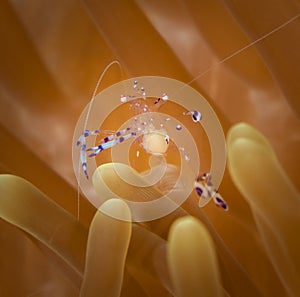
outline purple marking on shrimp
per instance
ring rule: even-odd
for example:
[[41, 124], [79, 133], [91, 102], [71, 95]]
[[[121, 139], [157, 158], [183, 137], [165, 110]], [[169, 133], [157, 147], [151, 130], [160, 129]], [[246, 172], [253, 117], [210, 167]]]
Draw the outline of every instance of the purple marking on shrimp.
[[154, 104], [158, 104], [160, 102], [161, 98], [158, 98], [154, 103]]
[[225, 210], [229, 209], [228, 208], [227, 204], [223, 203], [221, 203], [221, 207]]
[[[207, 180], [207, 184], [210, 186], [214, 185], [212, 184], [212, 180], [211, 176], [208, 176]], [[217, 193], [217, 190], [216, 191]]]
[[217, 203], [217, 206], [219, 206], [225, 210], [228, 210], [228, 206], [224, 201], [220, 201], [222, 202]]
[[198, 195], [201, 197], [201, 196], [203, 192], [203, 190], [199, 187], [195, 187], [195, 189]]
[[91, 157], [95, 156], [102, 151], [104, 150], [101, 148], [100, 148], [93, 153], [88, 156]]
[[83, 162], [82, 165], [83, 170], [87, 179], [89, 179], [88, 173], [87, 170], [87, 166], [86, 162]]
[[215, 198], [218, 203], [224, 203], [222, 199], [218, 197]]
[[215, 196], [214, 199], [216, 206], [218, 206], [222, 208], [222, 209], [226, 211], [228, 210], [228, 206], [227, 204], [221, 197]]

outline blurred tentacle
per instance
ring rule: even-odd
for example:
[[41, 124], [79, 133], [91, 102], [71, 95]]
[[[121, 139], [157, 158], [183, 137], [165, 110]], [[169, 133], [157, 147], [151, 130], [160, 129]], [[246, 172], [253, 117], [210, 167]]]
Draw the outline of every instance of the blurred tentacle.
[[248, 202], [253, 212], [257, 227], [270, 259], [290, 296], [298, 296], [300, 289], [299, 279], [300, 277], [300, 267], [299, 252], [300, 244], [299, 240], [294, 240], [299, 237], [300, 227], [300, 196], [294, 186], [290, 181], [278, 161], [272, 148], [261, 134], [253, 128], [245, 124], [241, 124], [233, 127], [228, 134], [228, 147], [229, 167], [231, 175], [235, 183]]
[[0, 205], [0, 214], [1, 218], [25, 231], [43, 243], [47, 246], [62, 258], [80, 275], [82, 275], [84, 265], [86, 242], [88, 233], [86, 228], [74, 217], [61, 208], [50, 199], [31, 184], [25, 180], [19, 177], [11, 175], [0, 175], [0, 190], [1, 194]]
[[[80, 296], [85, 297], [97, 296], [110, 297], [119, 297], [121, 292], [126, 255], [131, 235], [131, 218], [130, 211], [126, 203], [119, 199], [111, 199], [104, 203], [94, 217], [90, 227], [87, 249], [86, 262], [83, 282]], [[105, 214], [103, 212], [116, 216], [121, 216], [127, 219], [127, 221], [118, 220]]]
[[177, 297], [191, 296], [212, 296], [210, 297], [224, 296], [220, 278], [217, 258], [213, 242], [208, 232], [201, 222], [191, 217], [186, 217], [178, 219], [172, 226], [169, 234], [168, 260], [171, 275], [175, 291]]

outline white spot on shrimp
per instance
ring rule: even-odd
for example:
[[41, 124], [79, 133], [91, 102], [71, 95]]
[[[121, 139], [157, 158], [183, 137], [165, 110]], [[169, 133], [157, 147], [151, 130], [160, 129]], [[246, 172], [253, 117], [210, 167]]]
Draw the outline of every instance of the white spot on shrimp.
[[167, 101], [169, 99], [166, 93], [164, 93], [161, 98], [162, 100]]
[[123, 103], [127, 101], [127, 96], [123, 95], [121, 95], [120, 101]]
[[190, 157], [187, 155], [184, 156], [185, 160], [185, 161], [189, 162], [190, 161]]

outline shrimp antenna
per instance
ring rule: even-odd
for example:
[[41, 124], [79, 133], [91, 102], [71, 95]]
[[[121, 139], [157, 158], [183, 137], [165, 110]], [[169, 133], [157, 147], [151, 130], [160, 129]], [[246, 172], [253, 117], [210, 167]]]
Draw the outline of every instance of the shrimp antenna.
[[[100, 75], [98, 79], [94, 90], [90, 101], [88, 106], [87, 113], [85, 118], [83, 130], [86, 130], [87, 125], [90, 113], [96, 96], [98, 90], [103, 79], [103, 78], [110, 68], [115, 64], [119, 66], [120, 70], [122, 70], [122, 67], [119, 61], [115, 60], [113, 60], [106, 66]], [[78, 166], [78, 170], [77, 187], [77, 218], [79, 221], [80, 213], [80, 187], [81, 167], [81, 163], [79, 158]]]
[[84, 130], [86, 129], [88, 120], [92, 106], [98, 90], [102, 81], [104, 76], [113, 65], [116, 64], [119, 66], [119, 67], [121, 71], [121, 65], [119, 61], [115, 60], [114, 60], [108, 64], [100, 75], [97, 82], [96, 86], [92, 95], [91, 101], [90, 101], [87, 112], [84, 124]]
[[178, 90], [175, 91], [179, 91], [186, 86], [191, 84], [196, 81], [200, 78], [208, 73], [216, 67], [224, 63], [243, 52], [249, 48], [253, 46], [277, 32], [284, 28], [285, 27], [289, 24], [295, 21], [300, 15], [299, 12], [298, 14], [276, 27], [272, 30], [258, 38], [239, 49], [234, 52], [216, 63], [211, 65], [205, 70], [197, 75]]

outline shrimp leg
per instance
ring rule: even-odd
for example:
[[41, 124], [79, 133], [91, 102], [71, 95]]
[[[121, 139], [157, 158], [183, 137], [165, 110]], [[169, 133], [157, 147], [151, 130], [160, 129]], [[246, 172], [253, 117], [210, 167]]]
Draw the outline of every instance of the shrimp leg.
[[125, 129], [123, 129], [102, 139], [99, 141], [102, 142], [106, 143], [109, 142], [111, 140], [112, 140], [117, 137], [122, 136], [120, 135], [124, 134], [132, 128], [129, 127]]
[[87, 179], [89, 179], [89, 177], [87, 171], [86, 155], [85, 148], [86, 150], [86, 146], [84, 143], [81, 147], [80, 154], [80, 160], [82, 167], [83, 170]]
[[[92, 147], [86, 150], [87, 151], [94, 151], [93, 153], [88, 156], [91, 157], [95, 156], [104, 150], [112, 147], [134, 136], [136, 136], [136, 134], [135, 132], [131, 132], [131, 133], [126, 134], [123, 136], [119, 136], [118, 138], [110, 140], [108, 138], [105, 142], [105, 138], [103, 143], [97, 146]], [[124, 130], [122, 130], [118, 132], [114, 135], [122, 135], [122, 134]], [[129, 130], [129, 128], [128, 128], [124, 131]]]
[[78, 138], [76, 145], [77, 147], [80, 146], [80, 159], [81, 165], [87, 179], [89, 179], [88, 173], [87, 172], [86, 153], [86, 145], [85, 138], [91, 135], [96, 135], [100, 133], [100, 130], [84, 130], [83, 134]]

